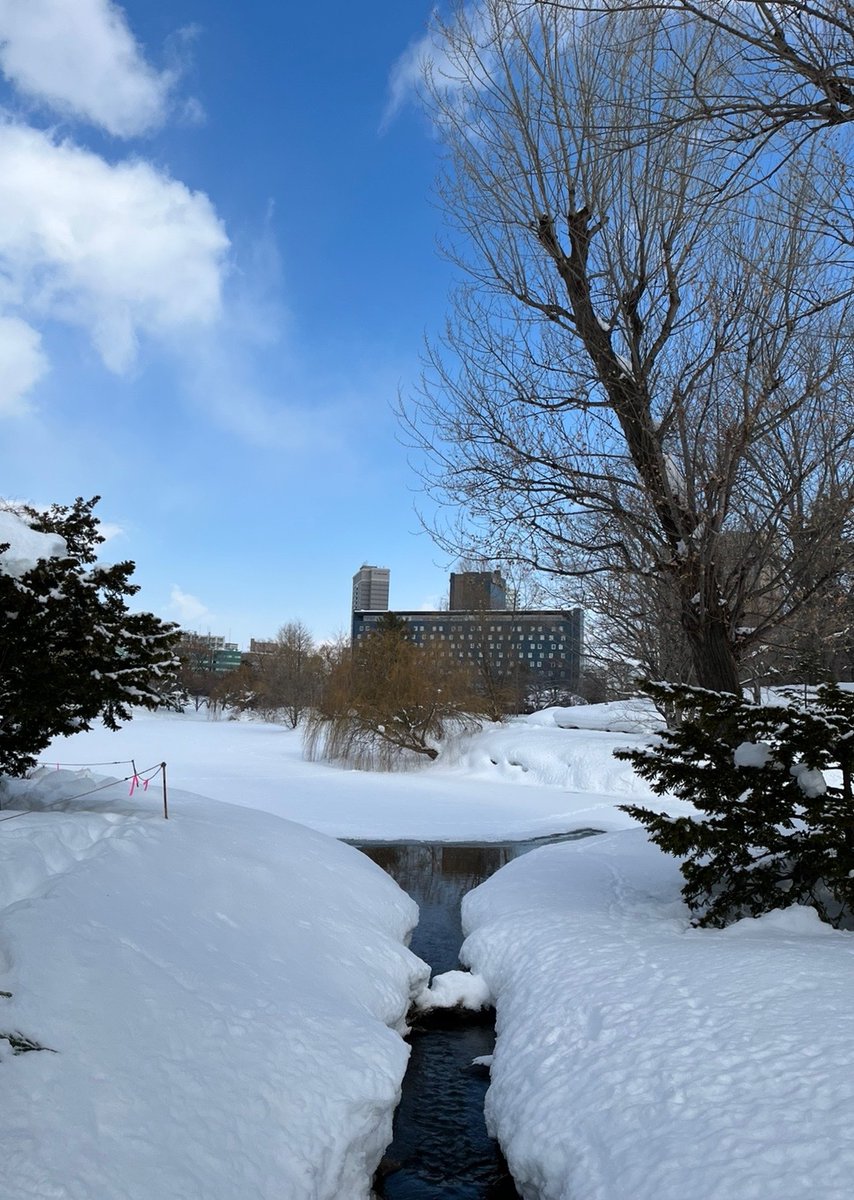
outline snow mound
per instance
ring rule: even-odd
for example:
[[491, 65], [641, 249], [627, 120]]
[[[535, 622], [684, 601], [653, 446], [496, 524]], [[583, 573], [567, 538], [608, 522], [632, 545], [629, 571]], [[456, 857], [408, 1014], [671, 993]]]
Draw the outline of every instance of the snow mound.
[[[0, 847], [0, 1031], [15, 1031], [56, 1053], [4, 1053], [1, 1073], [13, 1102], [0, 1130], [1, 1200], [56, 1196], [231, 1200], [240, 1195], [308, 1200], [367, 1200], [373, 1172], [391, 1138], [393, 1114], [409, 1052], [402, 1036], [411, 999], [423, 988], [430, 970], [403, 945], [418, 916], [416, 906], [383, 871], [353, 848], [280, 818], [174, 791], [168, 822], [128, 797], [126, 783], [80, 801], [105, 811], [75, 811], [69, 796], [88, 781], [57, 771], [43, 804], [68, 805], [68, 811], [2, 812]], [[12, 801], [37, 800], [38, 783], [13, 789]]]
[[740, 938], [747, 937], [784, 936], [833, 936], [834, 932], [831, 926], [823, 922], [814, 908], [802, 905], [792, 905], [783, 909], [776, 909], [760, 916], [743, 918], [721, 931], [724, 936]]
[[457, 1008], [477, 1012], [493, 1006], [493, 1000], [486, 981], [480, 976], [466, 971], [452, 970], [434, 977], [429, 987], [424, 989], [415, 999], [415, 1008], [422, 1013], [437, 1009]]
[[661, 731], [665, 726], [665, 722], [649, 700], [641, 697], [636, 697], [614, 702], [566, 707], [550, 707], [520, 719], [528, 724], [549, 726], [553, 725], [565, 729], [580, 729], [639, 734], [647, 734]]
[[[547, 786], [558, 787], [576, 793], [606, 794], [612, 797], [647, 797], [653, 794], [646, 783], [636, 775], [630, 764], [613, 758], [614, 749], [627, 745], [627, 735], [592, 729], [581, 731], [564, 728], [552, 722], [525, 717], [511, 719], [501, 724], [486, 726], [477, 733], [459, 739], [444, 750], [436, 768], [454, 768], [477, 776], [509, 781], [531, 787]], [[538, 717], [567, 710], [544, 710]], [[642, 744], [649, 739], [637, 737], [637, 744]]]

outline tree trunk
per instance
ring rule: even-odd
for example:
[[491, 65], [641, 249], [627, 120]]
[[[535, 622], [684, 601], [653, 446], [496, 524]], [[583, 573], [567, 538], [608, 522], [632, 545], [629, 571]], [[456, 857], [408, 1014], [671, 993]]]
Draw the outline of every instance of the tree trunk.
[[742, 688], [731, 638], [726, 622], [720, 614], [708, 614], [698, 620], [684, 623], [685, 631], [689, 641], [698, 686], [711, 690], [742, 695]]

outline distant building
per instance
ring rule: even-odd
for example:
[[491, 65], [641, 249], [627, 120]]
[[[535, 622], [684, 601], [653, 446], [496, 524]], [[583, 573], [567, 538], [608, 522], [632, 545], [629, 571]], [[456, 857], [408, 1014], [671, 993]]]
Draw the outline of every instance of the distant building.
[[500, 572], [496, 570], [491, 572], [471, 572], [451, 573], [449, 605], [451, 610], [466, 610], [485, 611], [503, 610], [507, 608], [506, 583]]
[[177, 649], [180, 656], [186, 659], [193, 670], [200, 671], [211, 671], [219, 674], [234, 670], [242, 664], [243, 656], [236, 643], [226, 642], [223, 636], [186, 631], [182, 633]]
[[[520, 671], [526, 673], [532, 683], [558, 685], [572, 692], [579, 687], [583, 642], [583, 610], [576, 608], [568, 610], [480, 611], [396, 611], [394, 615], [407, 622], [410, 639], [417, 644], [439, 643], [448, 655], [462, 661], [480, 661], [486, 656], [498, 674], [517, 677]], [[383, 614], [376, 612], [353, 612], [352, 632], [354, 644], [374, 630]]]
[[353, 577], [352, 611], [388, 611], [390, 570], [386, 568], [363, 564]]
[[279, 643], [275, 640], [250, 638], [250, 654], [274, 654], [279, 648]]
[[[407, 622], [409, 637], [416, 644], [438, 643], [444, 652], [458, 660], [480, 662], [487, 659], [495, 673], [518, 681], [522, 675], [533, 685], [553, 685], [567, 691], [577, 691], [580, 682], [584, 630], [583, 609], [507, 610], [506, 605], [506, 585], [500, 571], [451, 573], [450, 581], [450, 607], [448, 611], [395, 611], [393, 615]], [[353, 645], [375, 630], [388, 608], [388, 569], [364, 565], [353, 579], [353, 605], [351, 633]]]

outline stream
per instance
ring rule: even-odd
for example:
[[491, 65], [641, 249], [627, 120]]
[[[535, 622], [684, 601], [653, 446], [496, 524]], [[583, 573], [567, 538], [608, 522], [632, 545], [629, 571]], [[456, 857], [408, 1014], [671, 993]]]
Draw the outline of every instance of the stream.
[[[386, 1200], [518, 1200], [518, 1195], [496, 1142], [487, 1135], [483, 1107], [490, 1076], [486, 1067], [471, 1066], [474, 1059], [492, 1054], [495, 1038], [493, 1012], [479, 1014], [439, 1011], [417, 1021], [410, 1034], [411, 1054], [394, 1123], [394, 1134], [374, 1183], [376, 1197]], [[458, 956], [462, 941], [461, 898], [511, 859], [544, 844], [592, 835], [597, 831], [585, 830], [560, 837], [513, 843], [353, 843], [394, 878], [418, 903], [421, 915], [410, 944], [414, 953], [430, 964], [434, 975], [459, 967]]]

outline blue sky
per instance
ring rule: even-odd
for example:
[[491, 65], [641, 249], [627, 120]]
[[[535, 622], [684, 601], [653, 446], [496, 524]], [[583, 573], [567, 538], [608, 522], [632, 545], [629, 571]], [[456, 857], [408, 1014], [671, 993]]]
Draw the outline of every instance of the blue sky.
[[39, 504], [101, 494], [100, 515], [111, 535], [103, 557], [135, 560], [140, 605], [192, 628], [209, 629], [244, 644], [298, 618], [323, 638], [347, 628], [351, 574], [365, 561], [391, 567], [391, 605], [401, 608], [430, 607], [446, 594], [449, 563], [420, 528], [414, 509], [417, 486], [391, 407], [399, 388], [413, 390], [425, 333], [441, 331], [454, 272], [435, 252], [442, 219], [431, 198], [437, 150], [422, 116], [409, 104], [387, 120], [394, 66], [424, 31], [430, 3], [330, 1], [319, 8], [261, 0], [129, 0], [120, 8], [106, 0], [0, 0], [0, 496]]

